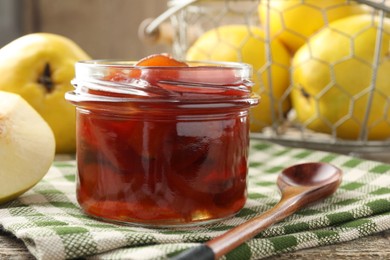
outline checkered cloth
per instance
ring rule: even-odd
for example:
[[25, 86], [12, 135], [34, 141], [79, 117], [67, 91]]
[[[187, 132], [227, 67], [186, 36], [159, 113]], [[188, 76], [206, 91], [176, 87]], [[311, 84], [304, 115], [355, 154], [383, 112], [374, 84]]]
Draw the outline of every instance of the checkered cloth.
[[3, 228], [22, 240], [33, 255], [39, 259], [59, 259], [83, 257], [88, 256], [93, 259], [165, 259], [187, 249], [221, 234], [233, 227], [270, 209], [280, 198], [275, 182], [283, 166], [312, 161], [330, 162], [344, 170], [344, 176], [340, 189], [331, 197], [322, 202], [302, 210], [268, 229], [225, 256], [224, 259], [257, 259], [273, 255], [305, 248], [322, 246], [355, 239], [385, 230], [390, 229], [390, 165], [330, 153], [285, 147], [256, 140], [252, 140], [250, 155], [249, 188], [248, 200], [244, 208], [234, 217], [215, 224], [190, 228], [158, 229], [123, 226], [98, 221], [84, 215], [77, 204], [75, 196], [75, 162], [56, 162], [42, 181], [18, 199], [0, 206], [0, 223]]

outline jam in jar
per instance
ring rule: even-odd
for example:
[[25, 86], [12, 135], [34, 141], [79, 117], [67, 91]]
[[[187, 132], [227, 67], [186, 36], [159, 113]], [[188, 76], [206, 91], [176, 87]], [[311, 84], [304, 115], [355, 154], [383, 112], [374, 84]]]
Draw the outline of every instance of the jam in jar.
[[76, 76], [73, 82], [75, 90], [66, 94], [66, 99], [76, 106], [77, 122], [77, 198], [80, 205], [87, 214], [104, 220], [126, 223], [157, 226], [185, 225], [208, 222], [228, 217], [238, 212], [245, 205], [248, 164], [249, 126], [249, 108], [258, 102], [257, 98], [251, 95], [251, 67], [242, 63], [180, 62], [160, 54], [137, 63], [125, 61], [97, 60], [76, 63]]

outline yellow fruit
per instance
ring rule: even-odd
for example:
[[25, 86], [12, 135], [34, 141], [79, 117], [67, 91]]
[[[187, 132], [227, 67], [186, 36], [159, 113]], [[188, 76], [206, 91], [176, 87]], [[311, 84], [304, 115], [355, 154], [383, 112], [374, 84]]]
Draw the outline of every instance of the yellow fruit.
[[[271, 36], [278, 37], [293, 54], [300, 46], [302, 46], [309, 37], [321, 29], [327, 24], [338, 19], [357, 14], [367, 13], [372, 10], [363, 5], [359, 5], [350, 0], [304, 0], [300, 1], [294, 0], [264, 0], [260, 2], [258, 9], [261, 23], [269, 27]], [[269, 10], [269, 16], [267, 16], [267, 10]]]
[[[370, 15], [359, 15], [342, 19], [334, 22], [327, 28], [317, 34], [295, 54], [293, 61], [293, 89], [291, 94], [292, 102], [297, 114], [297, 119], [304, 125], [313, 130], [320, 132], [331, 133], [338, 137], [349, 139], [355, 139], [361, 136], [370, 139], [384, 139], [390, 137], [390, 57], [389, 53], [390, 47], [390, 19], [385, 19], [384, 30], [379, 57], [379, 63], [376, 76], [374, 73], [373, 66], [378, 19]], [[363, 129], [367, 110], [370, 114], [367, 118], [367, 134]], [[376, 77], [375, 84], [375, 90], [371, 90], [373, 76]]]
[[[205, 33], [188, 49], [186, 60], [201, 60], [224, 61], [243, 62], [252, 65], [254, 73], [254, 80], [255, 84], [253, 91], [261, 96], [260, 103], [251, 110], [251, 131], [260, 131], [266, 126], [270, 125], [283, 117], [283, 115], [290, 107], [289, 99], [283, 94], [289, 85], [289, 67], [291, 58], [287, 50], [279, 41], [275, 40], [271, 42], [271, 51], [270, 55], [273, 62], [271, 65], [267, 63], [267, 55], [264, 31], [257, 27], [253, 27], [249, 28], [243, 25], [226, 25], [210, 30]], [[270, 72], [272, 83], [272, 90], [270, 86], [269, 75]]]
[[75, 114], [74, 107], [64, 100], [64, 93], [73, 89], [70, 82], [74, 76], [74, 63], [79, 60], [90, 59], [88, 55], [82, 50], [72, 41], [62, 36], [46, 33], [35, 33], [26, 35], [17, 39], [0, 49], [0, 90], [16, 93], [22, 96], [45, 119], [52, 129], [54, 133], [56, 141], [57, 152], [62, 153], [75, 152]]
[[12, 93], [0, 91], [0, 190], [0, 204], [15, 198], [29, 189], [37, 183], [47, 172], [53, 162], [55, 150], [55, 140], [51, 129], [41, 116], [22, 98], [18, 95]]

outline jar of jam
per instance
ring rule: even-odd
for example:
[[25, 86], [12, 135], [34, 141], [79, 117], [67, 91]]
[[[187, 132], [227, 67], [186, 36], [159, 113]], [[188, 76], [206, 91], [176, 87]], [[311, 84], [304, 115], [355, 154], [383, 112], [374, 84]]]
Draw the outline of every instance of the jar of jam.
[[257, 103], [259, 99], [251, 95], [251, 67], [242, 63], [192, 62], [169, 66], [136, 66], [134, 62], [107, 60], [94, 60], [76, 63], [76, 76], [73, 82], [75, 90], [66, 94], [66, 99], [76, 106], [77, 122], [77, 199], [82, 208], [88, 215], [109, 221], [154, 226], [169, 226], [207, 223], [234, 215], [244, 206], [246, 199], [246, 184], [248, 165], [249, 125], [249, 108]]

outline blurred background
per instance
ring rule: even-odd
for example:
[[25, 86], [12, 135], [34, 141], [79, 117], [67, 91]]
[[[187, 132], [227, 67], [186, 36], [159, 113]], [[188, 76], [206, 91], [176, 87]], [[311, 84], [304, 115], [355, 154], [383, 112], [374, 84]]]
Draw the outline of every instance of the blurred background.
[[[137, 60], [153, 53], [168, 52], [181, 59], [245, 62], [252, 65], [254, 86], [253, 91], [262, 97], [260, 104], [251, 110], [251, 125], [252, 137], [294, 146], [356, 154], [366, 153], [378, 158], [379, 153], [390, 159], [390, 59], [390, 0], [268, 0], [94, 0], [0, 0], [0, 47], [25, 34], [36, 32], [47, 32], [62, 35], [74, 41], [94, 59], [120, 59]], [[144, 41], [139, 36], [139, 31], [146, 20], [156, 18], [171, 7], [180, 7], [176, 11], [167, 16], [166, 23], [168, 27], [157, 26], [161, 35], [170, 36], [159, 38], [170, 39], [170, 44], [163, 45]], [[304, 104], [312, 104], [308, 110]]]
[[167, 0], [65, 0], [0, 0], [0, 47], [24, 34], [35, 32], [49, 32], [63, 35], [73, 40], [79, 45], [92, 57], [96, 59], [107, 58], [125, 58], [136, 60], [149, 54], [169, 51], [168, 46], [147, 44], [138, 39], [138, 29], [143, 20], [149, 17], [156, 17], [167, 9]]

